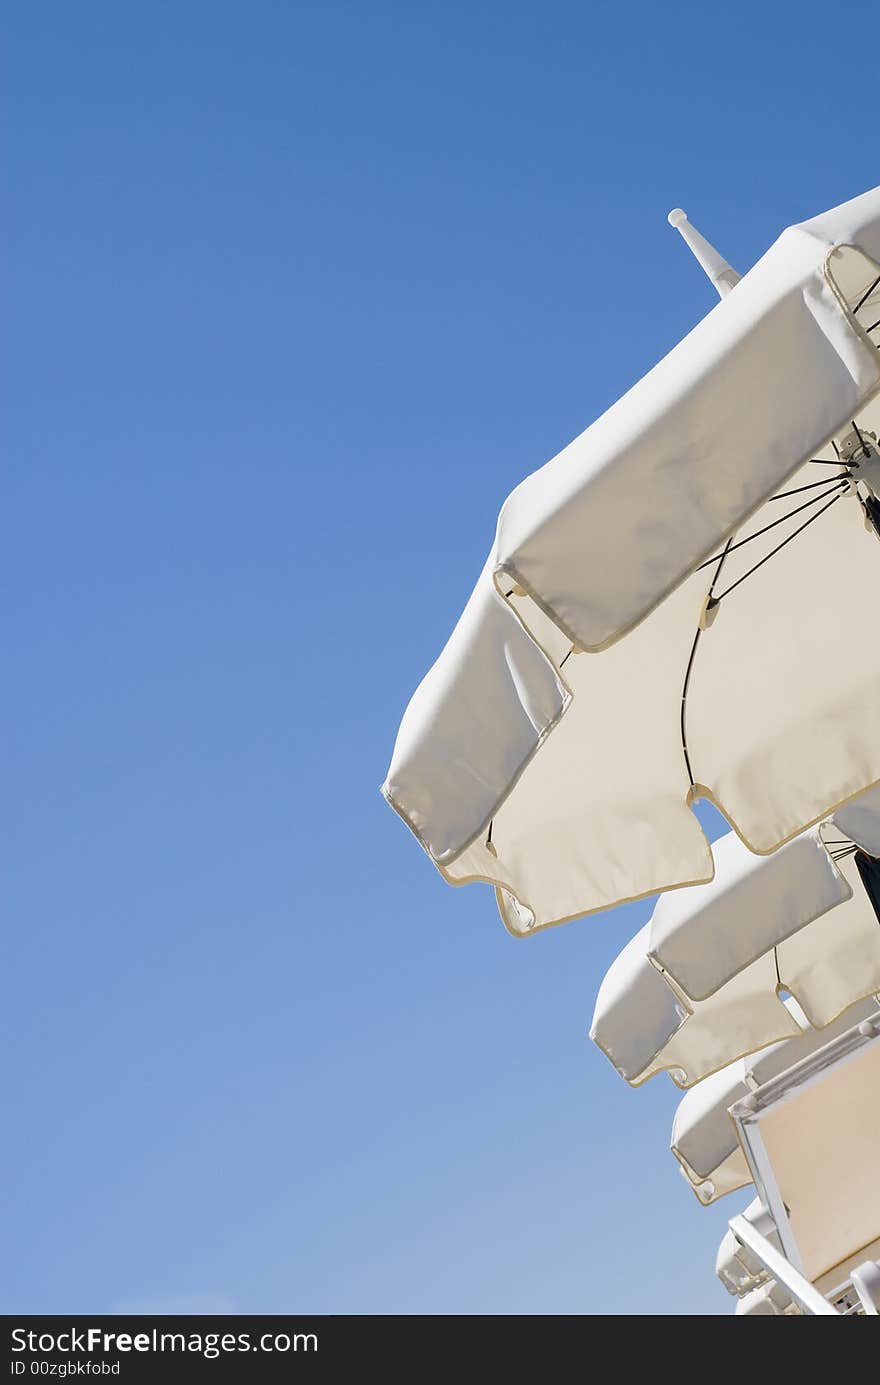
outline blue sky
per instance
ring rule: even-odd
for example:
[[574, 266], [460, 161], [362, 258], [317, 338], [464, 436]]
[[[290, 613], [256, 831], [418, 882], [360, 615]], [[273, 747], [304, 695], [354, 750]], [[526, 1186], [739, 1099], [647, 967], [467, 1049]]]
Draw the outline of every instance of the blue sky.
[[[744, 3], [733, 10], [686, 4], [110, 3], [12, 5], [7, 12], [8, 447], [5, 889], [5, 1311], [474, 1312], [729, 1313], [711, 1269], [724, 1222], [746, 1198], [700, 1210], [666, 1150], [676, 1091], [664, 1078], [631, 1093], [586, 1037], [597, 985], [611, 959], [649, 912], [640, 904], [515, 943], [500, 926], [488, 888], [449, 889], [378, 794], [402, 707], [444, 640], [482, 564], [503, 495], [614, 400], [712, 306], [713, 293], [664, 217], [678, 204], [741, 270], [787, 225], [856, 194], [876, 181], [876, 126], [817, 73], [830, 71], [825, 6]], [[876, 43], [878, 22], [862, 14], [860, 43]]]

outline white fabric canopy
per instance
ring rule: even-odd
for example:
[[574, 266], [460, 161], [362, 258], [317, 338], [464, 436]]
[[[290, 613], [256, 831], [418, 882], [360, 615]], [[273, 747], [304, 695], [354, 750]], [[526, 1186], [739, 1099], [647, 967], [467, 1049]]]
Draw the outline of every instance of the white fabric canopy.
[[[693, 332], [589, 430], [516, 489], [503, 508], [492, 552], [462, 618], [404, 714], [384, 792], [450, 882], [491, 881], [507, 928], [518, 935], [632, 898], [712, 878], [712, 854], [688, 803], [698, 795], [714, 798], [752, 850], [767, 854], [880, 779], [880, 642], [866, 638], [864, 607], [852, 594], [877, 589], [880, 549], [854, 495], [826, 510], [820, 479], [833, 487], [841, 469], [811, 466], [831, 437], [880, 423], [880, 410], [866, 407], [880, 384], [880, 354], [867, 331], [880, 316], [880, 193], [879, 189], [787, 232]], [[805, 485], [808, 508], [764, 536], [757, 532], [801, 502], [767, 497]], [[738, 579], [821, 507], [821, 517], [740, 585]], [[733, 533], [753, 539], [707, 571], [693, 571]], [[717, 618], [694, 643], [714, 577]]]
[[[851, 854], [835, 864], [813, 830], [769, 859], [752, 856], [732, 832], [713, 844], [717, 873], [713, 883], [662, 897], [651, 919], [621, 952], [607, 972], [597, 995], [590, 1036], [629, 1083], [638, 1085], [664, 1069], [680, 1087], [689, 1087], [739, 1057], [802, 1032], [794, 1015], [780, 997], [780, 990], [795, 996], [806, 1024], [822, 1029], [858, 999], [880, 992], [880, 925]], [[722, 984], [705, 1000], [694, 1000], [680, 983], [699, 978], [701, 990], [707, 966], [713, 966]]]
[[739, 1056], [801, 1032], [798, 1023], [778, 995], [775, 960], [771, 952], [707, 1002], [693, 1004], [647, 959], [648, 925], [620, 953], [603, 980], [596, 1001], [590, 1036], [627, 1082], [636, 1087], [658, 1072], [667, 1070], [677, 1086], [688, 1088]]
[[704, 1000], [780, 942], [853, 895], [853, 890], [823, 845], [817, 830], [802, 834], [766, 858], [751, 854], [732, 831], [713, 843], [714, 877], [710, 883], [660, 896], [649, 925], [648, 956], [694, 1000]]
[[[756, 1088], [864, 1019], [877, 1013], [879, 1006], [874, 998], [859, 1000], [824, 1030], [808, 1030], [794, 1038], [775, 1044], [747, 1058], [741, 1058], [708, 1077], [685, 1094], [675, 1113], [670, 1147], [681, 1166], [683, 1174], [701, 1203], [708, 1204], [752, 1181], [728, 1109]], [[797, 1013], [797, 1006], [789, 1000], [788, 1005]]]

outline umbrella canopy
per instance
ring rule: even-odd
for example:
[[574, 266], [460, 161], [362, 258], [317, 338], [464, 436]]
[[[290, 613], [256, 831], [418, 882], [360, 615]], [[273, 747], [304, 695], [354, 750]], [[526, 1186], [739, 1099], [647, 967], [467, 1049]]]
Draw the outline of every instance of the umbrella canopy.
[[713, 843], [714, 877], [710, 883], [660, 897], [649, 924], [648, 954], [694, 1001], [708, 999], [751, 963], [814, 920], [852, 897], [852, 888], [826, 848], [818, 831], [807, 831], [766, 858], [752, 855], [732, 832]]
[[[674, 1116], [671, 1140], [671, 1148], [689, 1185], [701, 1203], [707, 1205], [753, 1181], [729, 1114], [729, 1108], [755, 1089], [863, 1020], [878, 1015], [878, 1001], [872, 997], [859, 1001], [823, 1030], [806, 1029], [796, 1037], [772, 1045], [749, 1057], [739, 1059], [705, 1079], [684, 1095]], [[790, 1000], [786, 1004], [798, 1015], [797, 1003]]]
[[709, 845], [689, 805], [696, 796], [713, 798], [751, 850], [767, 854], [880, 779], [880, 642], [865, 637], [863, 606], [853, 595], [877, 587], [880, 547], [864, 524], [880, 486], [880, 465], [874, 445], [880, 410], [869, 405], [880, 383], [880, 189], [788, 231], [674, 350], [586, 432], [515, 490], [501, 511], [494, 545], [464, 614], [404, 714], [384, 792], [448, 880], [493, 882], [503, 921], [517, 935], [667, 888], [707, 881], [714, 871]]
[[[784, 991], [795, 997], [806, 1024], [821, 1030], [858, 999], [880, 992], [880, 919], [863, 885], [856, 855], [824, 846], [821, 834], [813, 829], [768, 858], [753, 857], [732, 832], [712, 845], [717, 870], [713, 882], [661, 898], [650, 920], [613, 961], [598, 992], [590, 1035], [625, 1079], [634, 1086], [665, 1069], [680, 1087], [689, 1087], [739, 1057], [800, 1033], [801, 1025], [779, 995]], [[828, 826], [833, 842], [843, 841], [836, 826]]]

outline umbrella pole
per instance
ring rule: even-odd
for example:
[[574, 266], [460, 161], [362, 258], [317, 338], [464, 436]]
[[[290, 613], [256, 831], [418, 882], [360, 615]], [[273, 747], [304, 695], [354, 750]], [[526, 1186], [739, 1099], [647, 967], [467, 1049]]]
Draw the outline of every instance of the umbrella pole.
[[691, 251], [707, 275], [721, 298], [725, 297], [739, 281], [741, 276], [700, 233], [688, 220], [686, 212], [677, 207], [667, 215], [669, 224], [679, 231]]

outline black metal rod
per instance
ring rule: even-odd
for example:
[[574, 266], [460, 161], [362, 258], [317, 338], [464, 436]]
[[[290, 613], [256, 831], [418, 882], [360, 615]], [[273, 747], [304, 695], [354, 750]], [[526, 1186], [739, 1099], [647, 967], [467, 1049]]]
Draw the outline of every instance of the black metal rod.
[[842, 498], [842, 492], [833, 497], [822, 509], [808, 519], [789, 536], [773, 549], [757, 564], [717, 597], [713, 599], [713, 605], [719, 602], [762, 566], [773, 556], [793, 540], [796, 536], [828, 510], [835, 503]]
[[[796, 494], [828, 485], [827, 477], [824, 482], [809, 483], [809, 484], [778, 493], [769, 499], [776, 500], [788, 497]], [[849, 477], [849, 471], [841, 472], [839, 479], [843, 480]]]
[[880, 276], [878, 276], [869, 287], [862, 297], [852, 310], [853, 314], [856, 314], [880, 284]]
[[[817, 503], [827, 495], [840, 488], [841, 482], [836, 479], [833, 483], [818, 495], [813, 497], [785, 515], [758, 530], [754, 533], [725, 549], [725, 554], [735, 551], [800, 513], [805, 509]], [[719, 555], [715, 555], [698, 566], [694, 571], [699, 571], [717, 561]]]

